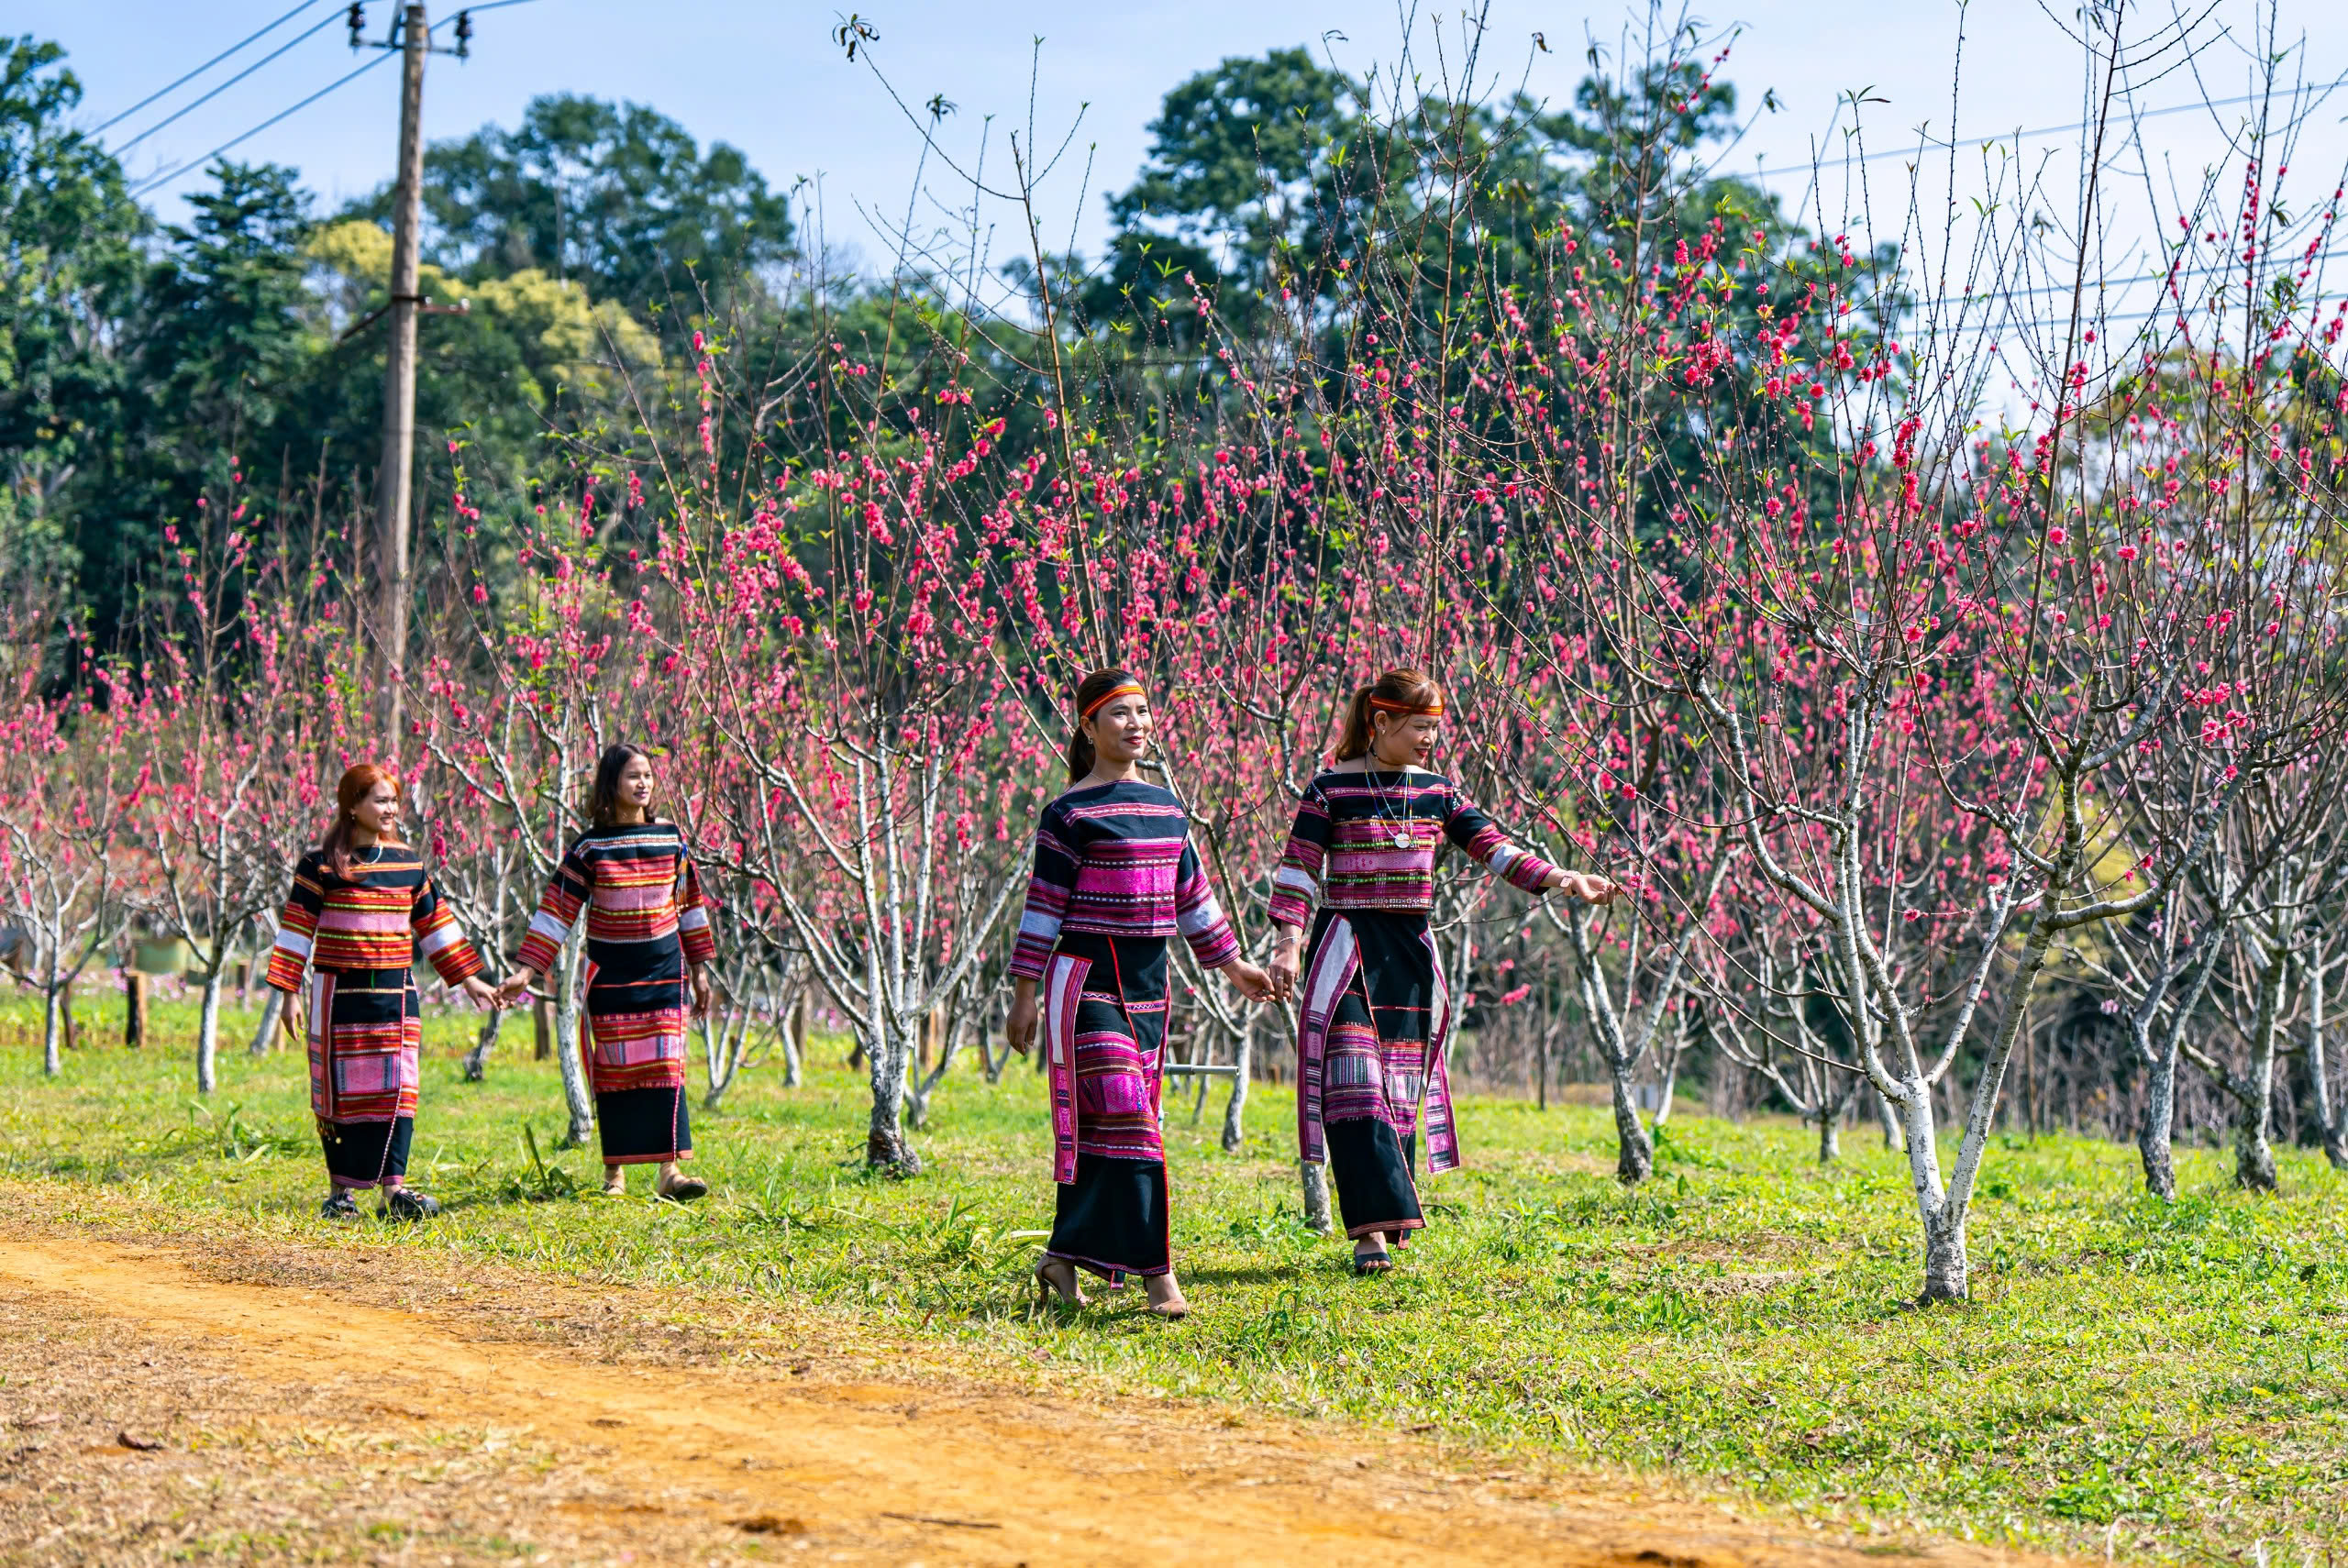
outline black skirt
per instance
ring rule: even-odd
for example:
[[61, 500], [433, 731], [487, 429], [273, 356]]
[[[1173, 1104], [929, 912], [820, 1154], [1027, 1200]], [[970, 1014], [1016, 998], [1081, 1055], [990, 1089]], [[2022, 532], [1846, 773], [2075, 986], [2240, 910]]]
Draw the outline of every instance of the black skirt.
[[413, 1116], [402, 1116], [389, 1121], [318, 1122], [331, 1184], [338, 1188], [399, 1186], [403, 1183], [409, 1158], [414, 1123]]
[[685, 1089], [681, 1087], [611, 1090], [595, 1094], [596, 1111], [603, 1157], [606, 1165], [681, 1161], [692, 1157], [692, 1144]]
[[1416, 1134], [1398, 1138], [1390, 1122], [1376, 1118], [1356, 1118], [1326, 1123], [1325, 1133], [1330, 1169], [1342, 1221], [1350, 1239], [1383, 1232], [1390, 1245], [1402, 1245], [1410, 1232], [1424, 1223], [1412, 1176]]
[[1170, 1273], [1166, 1170], [1163, 1160], [1134, 1160], [1079, 1152], [1074, 1181], [1057, 1186], [1057, 1217], [1045, 1255], [1064, 1260], [1112, 1279], [1122, 1273], [1150, 1276]]

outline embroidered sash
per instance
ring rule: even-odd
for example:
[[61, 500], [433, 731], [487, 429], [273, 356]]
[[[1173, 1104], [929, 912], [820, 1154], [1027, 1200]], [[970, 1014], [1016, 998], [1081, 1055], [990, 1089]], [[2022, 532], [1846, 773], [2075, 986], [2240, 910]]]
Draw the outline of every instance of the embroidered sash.
[[[1309, 1164], [1326, 1164], [1324, 1105], [1330, 1027], [1338, 1006], [1361, 969], [1358, 945], [1349, 921], [1333, 914], [1303, 977], [1299, 1032], [1298, 1110], [1301, 1159]], [[1422, 1077], [1423, 1105], [1421, 1117], [1430, 1175], [1458, 1168], [1460, 1158], [1446, 1063], [1448, 1043], [1455, 1021], [1440, 957], [1431, 933], [1423, 934], [1432, 963], [1434, 980], [1431, 1023]]]
[[1089, 960], [1056, 952], [1046, 967], [1042, 990], [1042, 1032], [1047, 1055], [1047, 1066], [1054, 1143], [1054, 1180], [1060, 1185], [1074, 1183], [1076, 1174], [1077, 1139], [1075, 1038], [1084, 981], [1091, 966]]

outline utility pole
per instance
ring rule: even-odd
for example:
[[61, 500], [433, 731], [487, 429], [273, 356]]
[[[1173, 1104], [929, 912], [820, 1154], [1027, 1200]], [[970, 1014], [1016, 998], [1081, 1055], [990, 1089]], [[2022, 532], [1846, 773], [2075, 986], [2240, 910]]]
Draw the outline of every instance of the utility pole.
[[397, 193], [395, 199], [382, 451], [378, 490], [378, 632], [382, 660], [385, 738], [395, 749], [402, 726], [403, 687], [410, 591], [410, 548], [415, 376], [423, 147], [421, 123], [424, 70], [430, 39], [424, 4], [406, 4], [401, 28], [404, 50]]
[[[382, 449], [377, 489], [375, 635], [378, 642], [379, 708], [386, 741], [395, 748], [402, 727], [404, 665], [411, 595], [411, 536], [418, 315], [433, 306], [418, 294], [423, 159], [421, 120], [426, 58], [434, 51], [467, 58], [471, 29], [469, 13], [459, 14], [454, 50], [434, 50], [424, 3], [404, 3], [387, 37], [372, 46], [403, 51], [403, 80], [389, 299], [385, 311], [391, 325], [385, 368]], [[365, 46], [363, 5], [353, 3], [347, 13], [352, 49]]]

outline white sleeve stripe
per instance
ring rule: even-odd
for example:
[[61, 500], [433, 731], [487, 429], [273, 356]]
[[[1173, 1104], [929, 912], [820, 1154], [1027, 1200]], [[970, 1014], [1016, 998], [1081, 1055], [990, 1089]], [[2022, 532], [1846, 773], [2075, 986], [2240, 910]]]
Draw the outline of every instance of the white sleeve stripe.
[[281, 929], [274, 944], [275, 947], [298, 959], [306, 959], [314, 949], [314, 941], [309, 935], [289, 929]]
[[1178, 926], [1181, 933], [1187, 936], [1195, 935], [1211, 929], [1224, 919], [1218, 904], [1211, 896], [1200, 905], [1178, 916]]
[[1056, 936], [1061, 928], [1062, 921], [1060, 917], [1036, 911], [1024, 912], [1020, 926], [1021, 933], [1045, 937]]
[[1299, 868], [1283, 866], [1276, 871], [1275, 885], [1308, 892], [1313, 889], [1316, 881], [1312, 877]]
[[542, 909], [534, 914], [528, 928], [529, 932], [543, 936], [559, 944], [567, 940], [570, 930], [570, 924], [559, 922]]
[[460, 939], [461, 934], [456, 924], [452, 922], [427, 933], [422, 940], [420, 944], [423, 954], [427, 956], [437, 953]]
[[681, 930], [693, 930], [706, 928], [709, 923], [707, 911], [695, 906], [681, 911], [678, 922]]
[[1505, 842], [1494, 850], [1487, 863], [1490, 869], [1496, 873], [1504, 873], [1509, 866], [1516, 860], [1522, 852], [1515, 846]]

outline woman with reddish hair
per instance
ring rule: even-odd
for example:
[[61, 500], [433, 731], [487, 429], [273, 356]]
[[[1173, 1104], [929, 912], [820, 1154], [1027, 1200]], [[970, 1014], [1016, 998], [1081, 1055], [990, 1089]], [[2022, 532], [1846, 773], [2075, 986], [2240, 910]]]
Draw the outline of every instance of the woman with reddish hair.
[[1268, 912], [1279, 933], [1268, 970], [1277, 993], [1284, 998], [1300, 980], [1298, 947], [1318, 891], [1320, 907], [1302, 966], [1299, 1032], [1298, 1111], [1301, 1158], [1329, 1166], [1357, 1273], [1383, 1272], [1392, 1266], [1389, 1250], [1424, 1224], [1413, 1179], [1420, 1099], [1425, 1098], [1429, 1174], [1453, 1169], [1459, 1162], [1445, 1060], [1454, 1020], [1429, 926], [1436, 856], [1446, 843], [1528, 893], [1561, 889], [1589, 903], [1607, 902], [1621, 889], [1604, 878], [1565, 870], [1514, 845], [1446, 778], [1423, 767], [1440, 734], [1444, 690], [1422, 670], [1398, 668], [1356, 693], [1331, 767], [1313, 778], [1304, 792], [1274, 886]]
[[1012, 1047], [1025, 1055], [1041, 1024], [1046, 1043], [1055, 1150], [1056, 1221], [1036, 1275], [1039, 1288], [1071, 1305], [1089, 1304], [1079, 1285], [1080, 1268], [1115, 1281], [1128, 1273], [1145, 1279], [1150, 1313], [1176, 1320], [1189, 1309], [1171, 1264], [1165, 1156], [1159, 1117], [1163, 1046], [1168, 999], [1168, 938], [1180, 932], [1203, 968], [1221, 969], [1252, 1000], [1268, 997], [1270, 981], [1245, 958], [1190, 843], [1187, 812], [1175, 794], [1141, 779], [1138, 766], [1155, 730], [1147, 694], [1134, 675], [1113, 668], [1091, 672], [1077, 689], [1077, 723], [1067, 747], [1069, 788], [1046, 808], [1036, 831], [1034, 870], [1010, 967], [1015, 991], [1005, 1029]]
[[397, 781], [383, 768], [364, 764], [350, 767], [339, 780], [337, 813], [320, 847], [299, 860], [268, 969], [267, 983], [290, 997], [282, 1016], [288, 1033], [306, 1043], [312, 1097], [332, 1187], [320, 1212], [330, 1220], [358, 1220], [356, 1188], [382, 1188], [382, 1217], [411, 1221], [436, 1214], [438, 1203], [404, 1184], [417, 1098], [422, 1016], [412, 966], [419, 947], [448, 986], [465, 994], [477, 1008], [493, 1005], [495, 994], [480, 976], [484, 966], [432, 885], [419, 856], [399, 841]]

